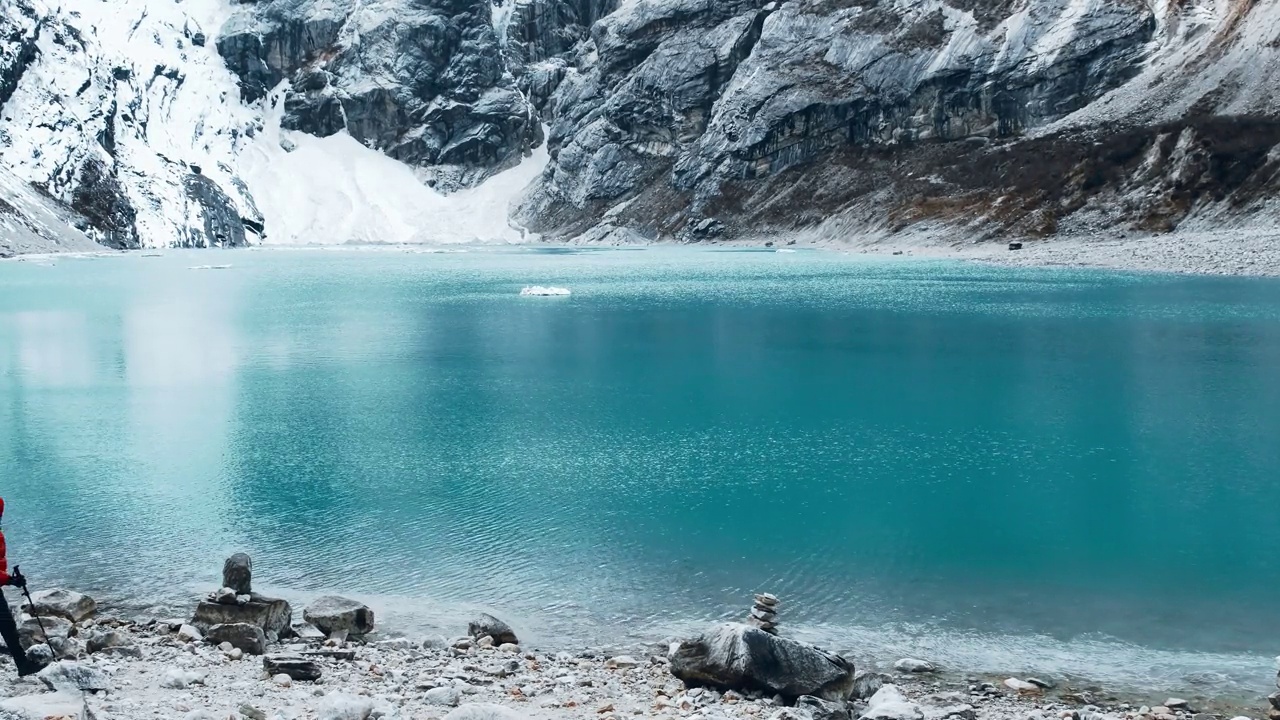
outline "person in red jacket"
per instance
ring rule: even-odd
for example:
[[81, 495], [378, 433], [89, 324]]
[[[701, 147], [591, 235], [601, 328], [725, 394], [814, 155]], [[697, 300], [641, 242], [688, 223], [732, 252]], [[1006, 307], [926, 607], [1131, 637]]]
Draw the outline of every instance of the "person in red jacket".
[[[14, 660], [21, 678], [39, 672], [45, 665], [30, 659], [22, 647], [17, 625], [7, 602], [0, 595], [0, 635]], [[16, 568], [12, 574], [9, 572], [4, 534], [0, 525], [0, 586], [26, 587], [26, 580]], [[4, 510], [4, 501], [0, 497], [0, 523], [2, 523]]]

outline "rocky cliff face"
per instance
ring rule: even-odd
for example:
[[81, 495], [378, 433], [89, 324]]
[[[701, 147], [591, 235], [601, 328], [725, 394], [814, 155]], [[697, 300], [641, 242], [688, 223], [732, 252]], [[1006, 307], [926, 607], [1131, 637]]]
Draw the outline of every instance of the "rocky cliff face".
[[542, 140], [534, 112], [518, 90], [501, 54], [490, 0], [277, 0], [242, 5], [223, 27], [216, 45], [230, 68], [238, 75], [244, 99], [252, 103], [286, 80], [284, 127], [323, 137], [345, 131], [361, 143], [426, 172], [431, 183], [447, 190], [476, 184], [495, 172], [515, 165]]
[[[0, 0], [0, 158], [18, 177], [71, 208], [86, 233], [108, 244], [234, 245], [270, 237], [296, 210], [275, 200], [260, 212], [253, 197], [280, 197], [281, 167], [341, 167], [357, 178], [379, 167], [359, 153], [392, 157], [441, 194], [512, 185], [490, 179], [545, 148], [546, 166], [512, 207], [513, 221], [548, 238], [627, 242], [804, 233], [841, 238], [915, 232], [971, 237], [1032, 236], [1131, 228], [1150, 231], [1275, 221], [1280, 131], [1280, 0], [497, 0], [185, 0], [64, 1], [60, 9], [36, 0]], [[387, 188], [346, 179], [298, 177], [307, 192], [359, 205]], [[319, 238], [334, 224], [312, 220], [283, 235], [292, 241], [377, 239], [348, 226], [343, 237]], [[423, 220], [418, 210], [378, 225], [407, 228]], [[307, 137], [306, 158], [285, 159]], [[399, 197], [436, 201], [424, 188]], [[405, 228], [395, 238], [434, 239]], [[351, 136], [357, 149], [331, 140]]]
[[626, 241], [809, 230], [834, 237], [961, 225], [978, 234], [1047, 234], [1116, 225], [1163, 231], [1193, 221], [1238, 221], [1260, 210], [1275, 187], [1276, 92], [1250, 73], [1275, 73], [1280, 25], [1275, 1], [1143, 3], [1136, 0], [793, 0], [785, 3], [634, 0], [597, 22], [548, 103], [552, 164], [517, 212], [522, 221], [549, 234]]

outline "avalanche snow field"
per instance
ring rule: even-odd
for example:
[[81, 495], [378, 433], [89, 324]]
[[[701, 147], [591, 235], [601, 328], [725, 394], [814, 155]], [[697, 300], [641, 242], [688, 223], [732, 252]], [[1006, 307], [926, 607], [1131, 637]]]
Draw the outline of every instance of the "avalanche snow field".
[[[1280, 280], [983, 267], [953, 262], [873, 259], [822, 252], [473, 248], [466, 252], [380, 250], [204, 251], [0, 263], [0, 477], [12, 558], [40, 588], [62, 583], [132, 607], [170, 613], [213, 584], [224, 556], [249, 551], [262, 589], [302, 600], [330, 590], [368, 600], [395, 627], [448, 632], [478, 606], [496, 610], [542, 646], [660, 640], [697, 622], [744, 616], [754, 590], [779, 594], [783, 627], [866, 661], [919, 655], [959, 670], [1090, 677], [1115, 686], [1266, 693], [1280, 639]], [[525, 284], [570, 287], [571, 297], [520, 297]]]

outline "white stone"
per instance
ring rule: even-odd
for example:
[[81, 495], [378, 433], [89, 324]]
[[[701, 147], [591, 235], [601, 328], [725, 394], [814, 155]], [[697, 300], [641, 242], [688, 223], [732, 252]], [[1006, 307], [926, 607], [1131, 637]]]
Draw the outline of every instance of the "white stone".
[[605, 667], [609, 669], [622, 669], [638, 667], [640, 663], [633, 657], [625, 655], [620, 655], [605, 660]]
[[458, 705], [461, 701], [462, 693], [457, 687], [437, 687], [427, 691], [424, 696], [427, 703], [432, 705], [453, 707]]
[[913, 658], [905, 658], [898, 661], [894, 664], [894, 668], [900, 672], [917, 673], [929, 673], [936, 672], [937, 668], [934, 664], [927, 661]]
[[183, 642], [199, 642], [203, 640], [203, 637], [199, 630], [193, 626], [188, 624], [182, 624], [178, 632], [178, 639]]
[[894, 685], [888, 684], [880, 688], [868, 701], [868, 707], [861, 717], [865, 720], [922, 720], [924, 713], [918, 704], [907, 701], [898, 688]]
[[375, 708], [375, 703], [371, 698], [336, 692], [327, 695], [323, 698], [317, 709], [317, 720], [369, 720]]
[[278, 686], [287, 688], [292, 686], [293, 682], [292, 678], [288, 674], [280, 673], [272, 677], [273, 683]]
[[1029, 692], [1038, 691], [1042, 688], [1033, 683], [1016, 678], [1008, 678], [1002, 682], [1008, 688], [1021, 692]]
[[194, 684], [203, 684], [206, 676], [204, 674], [188, 670], [184, 670], [176, 668], [172, 668], [165, 672], [161, 679], [160, 686], [164, 688], [177, 689], [185, 689]]

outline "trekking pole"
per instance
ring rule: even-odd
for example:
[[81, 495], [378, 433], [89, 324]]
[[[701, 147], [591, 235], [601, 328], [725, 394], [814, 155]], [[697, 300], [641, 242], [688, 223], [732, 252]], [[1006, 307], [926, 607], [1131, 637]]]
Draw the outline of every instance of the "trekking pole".
[[[51, 639], [36, 608], [35, 604], [28, 587], [24, 583], [22, 590], [28, 602], [32, 615], [37, 621], [46, 644], [52, 649]], [[15, 565], [13, 572], [21, 577], [20, 567]]]

